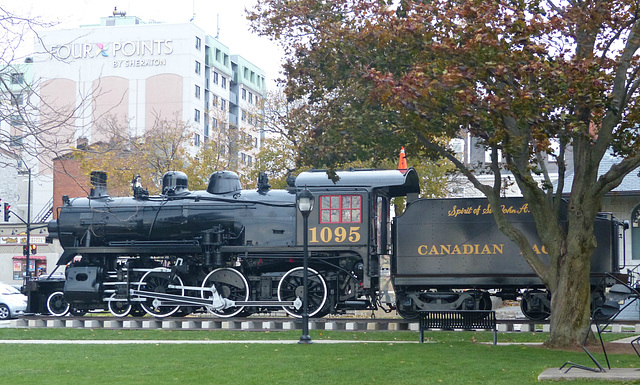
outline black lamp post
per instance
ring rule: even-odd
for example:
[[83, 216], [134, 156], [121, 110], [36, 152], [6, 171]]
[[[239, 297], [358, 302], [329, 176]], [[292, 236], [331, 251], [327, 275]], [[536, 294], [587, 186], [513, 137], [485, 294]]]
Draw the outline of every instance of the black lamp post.
[[297, 206], [303, 217], [303, 290], [302, 325], [302, 334], [299, 341], [299, 344], [311, 344], [312, 341], [309, 335], [308, 295], [308, 262], [309, 258], [308, 245], [308, 218], [310, 213], [313, 209], [314, 203], [314, 197], [312, 193], [306, 188], [297, 194]]

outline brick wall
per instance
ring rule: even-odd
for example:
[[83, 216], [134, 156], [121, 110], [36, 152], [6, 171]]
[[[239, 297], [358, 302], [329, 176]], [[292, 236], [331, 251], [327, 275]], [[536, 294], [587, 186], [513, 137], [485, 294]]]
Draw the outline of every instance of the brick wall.
[[90, 190], [90, 180], [88, 176], [82, 174], [80, 170], [80, 166], [78, 161], [74, 159], [64, 158], [56, 158], [54, 162], [53, 195], [53, 218], [57, 220], [57, 208], [62, 206], [62, 196], [66, 195], [71, 198], [78, 197], [88, 197]]

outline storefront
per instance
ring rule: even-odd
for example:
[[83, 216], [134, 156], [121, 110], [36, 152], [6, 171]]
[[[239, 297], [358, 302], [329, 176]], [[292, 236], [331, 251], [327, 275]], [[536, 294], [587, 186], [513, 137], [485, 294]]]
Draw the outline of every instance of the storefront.
[[[47, 265], [46, 256], [33, 255], [29, 257], [29, 263], [31, 275], [32, 277], [36, 277], [47, 273]], [[24, 278], [26, 273], [26, 269], [27, 263], [25, 256], [12, 256], [13, 264], [13, 280], [20, 280]]]
[[[27, 245], [26, 235], [21, 227], [7, 223], [0, 227], [0, 282], [11, 284], [19, 284], [23, 281], [27, 271], [27, 258], [24, 250]], [[55, 267], [55, 263], [59, 254], [55, 252], [53, 245], [46, 242], [46, 233], [39, 229], [31, 233], [29, 242], [30, 248], [29, 262], [31, 277], [36, 277], [49, 272]]]

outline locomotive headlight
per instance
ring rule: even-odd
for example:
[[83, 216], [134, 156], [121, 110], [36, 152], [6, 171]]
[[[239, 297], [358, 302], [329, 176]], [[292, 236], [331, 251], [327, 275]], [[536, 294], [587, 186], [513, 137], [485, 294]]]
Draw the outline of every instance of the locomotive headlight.
[[297, 204], [298, 208], [303, 215], [304, 216], [308, 216], [313, 209], [314, 203], [314, 196], [309, 190], [305, 188], [304, 190], [300, 191], [297, 195]]

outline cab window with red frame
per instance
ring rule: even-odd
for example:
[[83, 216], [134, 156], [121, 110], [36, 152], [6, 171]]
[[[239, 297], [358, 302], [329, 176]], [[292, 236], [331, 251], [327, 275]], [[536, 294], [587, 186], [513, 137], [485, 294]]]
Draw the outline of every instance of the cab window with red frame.
[[320, 197], [320, 223], [362, 223], [362, 197], [359, 195], [324, 195]]

